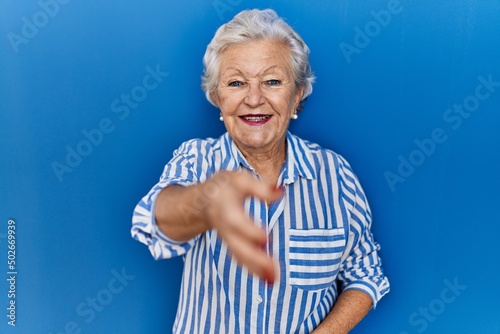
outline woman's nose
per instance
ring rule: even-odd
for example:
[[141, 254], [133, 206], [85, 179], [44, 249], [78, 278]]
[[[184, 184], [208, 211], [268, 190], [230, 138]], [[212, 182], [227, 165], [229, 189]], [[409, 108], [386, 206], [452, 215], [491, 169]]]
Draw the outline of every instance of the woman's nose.
[[262, 93], [262, 91], [260, 83], [250, 83], [249, 86], [247, 94], [245, 98], [245, 103], [254, 108], [259, 106], [259, 105], [263, 104], [265, 99]]

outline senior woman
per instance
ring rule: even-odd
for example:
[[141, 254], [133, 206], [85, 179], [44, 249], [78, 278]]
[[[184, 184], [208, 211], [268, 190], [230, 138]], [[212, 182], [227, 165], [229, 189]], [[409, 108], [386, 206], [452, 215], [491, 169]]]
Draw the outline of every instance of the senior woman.
[[309, 64], [309, 49], [298, 34], [270, 9], [244, 11], [219, 28], [205, 52], [203, 88], [209, 101], [220, 109], [220, 117], [228, 131], [219, 138], [197, 139], [183, 143], [166, 166], [159, 182], [137, 205], [133, 217], [132, 236], [147, 245], [155, 259], [163, 259], [182, 255], [185, 261], [180, 296], [174, 329], [176, 333], [346, 333], [356, 325], [389, 289], [370, 229], [371, 213], [362, 188], [347, 162], [338, 154], [292, 135], [288, 130], [290, 120], [296, 119], [303, 100], [311, 93], [314, 77]]

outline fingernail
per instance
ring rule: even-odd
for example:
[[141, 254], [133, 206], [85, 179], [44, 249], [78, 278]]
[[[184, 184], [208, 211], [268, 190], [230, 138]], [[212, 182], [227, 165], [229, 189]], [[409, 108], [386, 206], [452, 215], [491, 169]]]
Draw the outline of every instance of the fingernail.
[[267, 283], [271, 284], [274, 283], [275, 276], [273, 271], [271, 270], [265, 270], [264, 275], [264, 277]]

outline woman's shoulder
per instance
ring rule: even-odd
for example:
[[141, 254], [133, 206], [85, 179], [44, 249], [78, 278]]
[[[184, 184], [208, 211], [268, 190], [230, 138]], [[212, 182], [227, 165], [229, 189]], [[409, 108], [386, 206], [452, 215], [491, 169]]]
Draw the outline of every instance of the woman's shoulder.
[[289, 135], [289, 139], [292, 139], [292, 144], [295, 150], [299, 150], [309, 154], [314, 155], [321, 159], [333, 159], [337, 161], [343, 165], [348, 163], [344, 157], [340, 154], [332, 149], [323, 147], [323, 146], [315, 142], [302, 138], [290, 133]]
[[312, 168], [318, 171], [326, 168], [331, 171], [335, 170], [337, 175], [354, 175], [354, 172], [351, 166], [344, 156], [331, 149], [326, 148], [319, 144], [299, 137], [289, 133], [289, 139], [291, 139], [293, 149], [296, 156], [302, 156], [297, 160], [302, 161], [308, 161]]
[[190, 139], [182, 143], [174, 152], [174, 156], [181, 155], [197, 155], [202, 154], [204, 155], [211, 154], [215, 151], [219, 150], [221, 146], [225, 139], [226, 133], [218, 138], [206, 137], [208, 138], [196, 138]]

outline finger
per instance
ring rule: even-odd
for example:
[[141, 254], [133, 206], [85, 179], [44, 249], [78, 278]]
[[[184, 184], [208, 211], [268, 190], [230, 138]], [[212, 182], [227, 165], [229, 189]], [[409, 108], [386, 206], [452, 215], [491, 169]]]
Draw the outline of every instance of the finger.
[[268, 281], [274, 281], [275, 271], [272, 259], [263, 251], [264, 247], [267, 243], [267, 234], [248, 217], [243, 210], [235, 206], [230, 210], [226, 210], [227, 216], [224, 218], [229, 219], [220, 225], [224, 227], [218, 229], [219, 236], [225, 241], [229, 249], [239, 263], [247, 267], [249, 271]]
[[219, 233], [223, 239], [232, 235], [236, 234], [243, 238], [248, 239], [248, 241], [258, 246], [266, 245], [267, 241], [267, 234], [247, 216], [243, 209], [237, 206], [226, 208], [226, 213], [222, 221], [220, 221]]
[[275, 276], [275, 268], [273, 260], [259, 247], [238, 235], [234, 235], [226, 241], [228, 248], [238, 262], [239, 263], [247, 268], [250, 273], [254, 274], [271, 283], [274, 282]]

